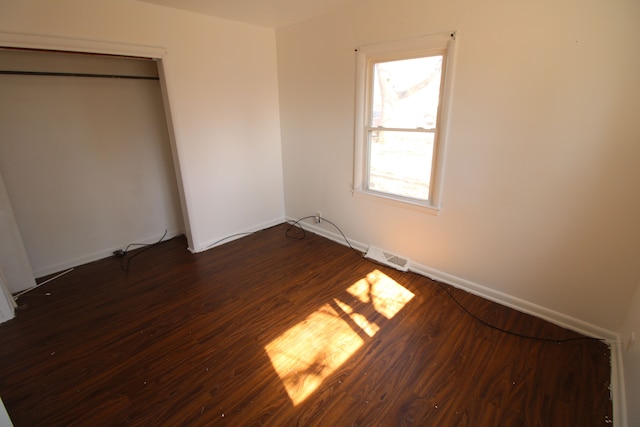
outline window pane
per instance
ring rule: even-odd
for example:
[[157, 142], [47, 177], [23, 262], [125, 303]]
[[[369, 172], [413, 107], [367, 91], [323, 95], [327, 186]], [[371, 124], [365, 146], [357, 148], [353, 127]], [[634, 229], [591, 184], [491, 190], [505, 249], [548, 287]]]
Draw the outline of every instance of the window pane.
[[372, 128], [378, 126], [396, 128], [421, 128], [430, 129], [436, 127], [437, 111], [438, 107], [441, 75], [442, 56], [431, 56], [404, 60], [376, 63], [374, 67], [373, 86], [373, 101], [371, 123]]
[[369, 133], [370, 156], [369, 163], [369, 189], [406, 197], [423, 200], [428, 200], [432, 165], [434, 134], [426, 132], [413, 132], [379, 131], [374, 130]]

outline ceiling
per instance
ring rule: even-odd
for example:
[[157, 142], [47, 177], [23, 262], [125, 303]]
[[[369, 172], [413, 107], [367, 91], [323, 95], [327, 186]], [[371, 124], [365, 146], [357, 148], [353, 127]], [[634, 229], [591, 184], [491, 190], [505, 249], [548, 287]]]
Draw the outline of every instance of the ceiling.
[[352, 0], [138, 0], [148, 3], [210, 15], [270, 28], [278, 28], [319, 16], [327, 14], [345, 7]]

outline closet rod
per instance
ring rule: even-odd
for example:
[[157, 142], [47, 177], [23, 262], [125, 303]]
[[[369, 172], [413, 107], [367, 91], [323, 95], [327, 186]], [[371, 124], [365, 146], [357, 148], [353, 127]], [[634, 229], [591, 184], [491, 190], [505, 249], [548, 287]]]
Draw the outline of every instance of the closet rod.
[[0, 75], [22, 75], [45, 76], [53, 76], [76, 77], [103, 78], [119, 78], [128, 79], [151, 80], [159, 80], [159, 77], [149, 76], [121, 75], [102, 74], [80, 73], [54, 72], [25, 71], [0, 70]]

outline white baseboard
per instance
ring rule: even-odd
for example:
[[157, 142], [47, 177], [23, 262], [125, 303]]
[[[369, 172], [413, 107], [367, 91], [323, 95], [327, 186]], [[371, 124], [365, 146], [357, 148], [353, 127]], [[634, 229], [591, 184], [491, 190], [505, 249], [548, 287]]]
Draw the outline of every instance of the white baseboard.
[[[598, 326], [527, 301], [442, 271], [410, 261], [409, 270], [437, 281], [442, 282], [481, 297], [524, 313], [535, 316], [560, 326], [590, 337], [600, 338], [616, 343], [619, 339], [619, 334]], [[335, 233], [315, 224], [306, 223], [302, 224], [305, 229], [346, 246], [347, 244], [341, 234]], [[367, 250], [369, 245], [349, 239], [351, 246], [363, 252]]]
[[[620, 340], [620, 334], [522, 299], [467, 280], [411, 261], [409, 270], [437, 281], [445, 283], [473, 294], [524, 313], [532, 315], [564, 328], [568, 329], [586, 336], [605, 339], [608, 343], [611, 351], [611, 393], [613, 408], [614, 426], [627, 427], [625, 390]], [[307, 230], [344, 245], [348, 246], [341, 234], [329, 231], [323, 227], [316, 224], [310, 224], [305, 222], [302, 226]], [[349, 239], [351, 246], [361, 251], [366, 251], [369, 245]]]
[[197, 253], [205, 251], [243, 237], [249, 234], [268, 228], [281, 224], [285, 221], [284, 217], [278, 217], [254, 226], [239, 230], [233, 233], [207, 240], [204, 243], [197, 245], [197, 248], [188, 248], [193, 253]]
[[412, 263], [409, 270], [433, 279], [467, 291], [473, 294], [500, 304], [545, 320], [564, 328], [577, 332], [583, 335], [606, 340], [611, 352], [611, 379], [610, 386], [613, 411], [613, 426], [627, 427], [626, 404], [626, 399], [621, 351], [621, 338], [619, 334], [581, 320], [501, 292], [483, 286], [470, 281], [417, 264]]
[[[109, 248], [91, 253], [56, 264], [54, 264], [33, 270], [34, 277], [38, 278], [62, 271], [74, 267], [113, 256], [113, 252], [120, 249], [124, 249], [123, 245], [117, 247]], [[184, 233], [184, 229], [176, 229], [172, 230], [168, 230], [164, 240], [170, 239]], [[153, 243], [157, 241], [160, 236], [155, 235], [137, 239], [136, 242], [144, 242]]]
[[[335, 229], [335, 232], [331, 231], [324, 227], [319, 225], [300, 221], [302, 222], [297, 223], [305, 229], [328, 239], [334, 241], [343, 245], [348, 246], [348, 244], [343, 236]], [[353, 248], [365, 253], [370, 245], [364, 243], [353, 240], [349, 238], [349, 243]], [[288, 217], [285, 219], [291, 223], [295, 222], [299, 220]], [[332, 227], [331, 225], [327, 225], [327, 227]], [[328, 223], [325, 221], [326, 225]]]
[[616, 341], [619, 339], [618, 334], [598, 326], [519, 298], [478, 284], [473, 282], [417, 263], [411, 262], [410, 270], [430, 278], [453, 286], [464, 290], [468, 292], [481, 297], [524, 313], [532, 315], [545, 320], [562, 327], [590, 337], [601, 338], [610, 341]]

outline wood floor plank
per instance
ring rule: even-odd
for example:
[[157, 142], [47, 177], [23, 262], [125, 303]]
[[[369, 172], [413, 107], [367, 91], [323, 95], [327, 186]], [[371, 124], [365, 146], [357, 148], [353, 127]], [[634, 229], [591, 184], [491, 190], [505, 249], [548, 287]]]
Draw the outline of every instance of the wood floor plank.
[[21, 297], [16, 318], [0, 326], [0, 395], [15, 426], [189, 425], [272, 426], [590, 426], [611, 425], [609, 348], [602, 342], [582, 339], [563, 343], [529, 340], [491, 329], [466, 313], [452, 297], [477, 317], [509, 331], [559, 340], [580, 337], [571, 331], [420, 276], [372, 264], [347, 247], [309, 233], [300, 240], [287, 235], [285, 223], [198, 254], [188, 253], [184, 237], [157, 244], [131, 259], [127, 273], [121, 270], [121, 259], [111, 258], [87, 264]]

